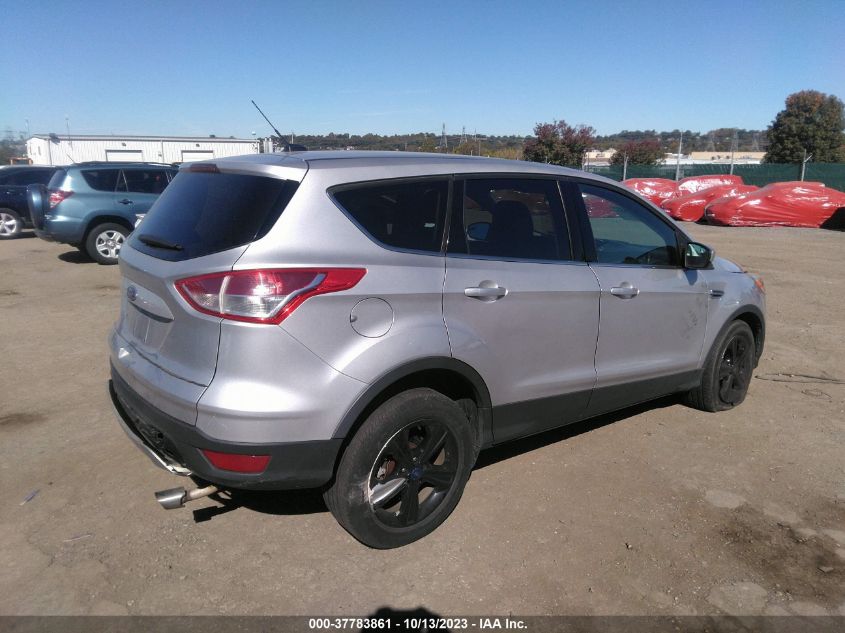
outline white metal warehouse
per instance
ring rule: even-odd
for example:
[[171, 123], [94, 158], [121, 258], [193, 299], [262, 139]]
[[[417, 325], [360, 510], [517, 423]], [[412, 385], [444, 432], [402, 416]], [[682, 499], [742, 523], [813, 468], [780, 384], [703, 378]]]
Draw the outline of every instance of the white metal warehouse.
[[77, 135], [35, 134], [25, 142], [28, 156], [34, 165], [62, 165], [90, 161], [117, 161], [178, 163], [240, 155], [259, 153], [259, 141], [248, 139], [200, 137]]

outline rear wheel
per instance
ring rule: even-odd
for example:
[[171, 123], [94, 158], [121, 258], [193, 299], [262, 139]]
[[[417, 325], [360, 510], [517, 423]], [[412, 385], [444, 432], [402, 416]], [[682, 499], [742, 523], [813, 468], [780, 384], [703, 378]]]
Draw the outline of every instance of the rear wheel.
[[13, 239], [20, 235], [22, 228], [22, 221], [18, 213], [12, 209], [4, 208], [0, 208], [0, 239], [4, 240]]
[[85, 243], [85, 252], [93, 259], [101, 264], [117, 264], [119, 252], [130, 230], [116, 223], [105, 223], [93, 227], [89, 233]]
[[350, 442], [340, 461], [335, 480], [324, 496], [327, 505], [340, 524], [353, 536], [368, 546], [381, 549], [399, 547], [419, 539], [436, 529], [451, 513], [458, 503], [474, 462], [474, 436], [463, 410], [457, 403], [431, 389], [414, 389], [399, 394], [385, 402], [370, 415]]
[[695, 408], [711, 412], [727, 410], [739, 405], [745, 398], [753, 373], [756, 350], [753, 333], [747, 323], [735, 320], [713, 347], [704, 366], [701, 384], [688, 393], [688, 403]]

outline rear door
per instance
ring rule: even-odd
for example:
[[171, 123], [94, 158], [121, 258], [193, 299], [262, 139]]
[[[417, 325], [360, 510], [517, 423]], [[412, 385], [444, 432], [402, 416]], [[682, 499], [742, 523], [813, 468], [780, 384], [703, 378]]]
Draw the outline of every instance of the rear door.
[[444, 315], [453, 356], [478, 370], [488, 386], [493, 404], [493, 434], [496, 442], [531, 434], [578, 419], [584, 412], [595, 382], [594, 356], [598, 329], [599, 303], [597, 280], [585, 262], [575, 260], [558, 183], [554, 179], [497, 176], [459, 179], [455, 181], [444, 293]]
[[134, 215], [147, 213], [153, 204], [169, 183], [169, 176], [166, 170], [162, 168], [124, 168], [118, 180], [115, 199], [119, 209], [122, 208], [124, 212]]
[[673, 391], [696, 379], [702, 351], [709, 296], [707, 285], [700, 271], [682, 268], [679, 244], [680, 234], [669, 219], [619, 190], [593, 183], [580, 182], [570, 185], [576, 188], [573, 198], [580, 207], [580, 218], [591, 266], [601, 286], [601, 316], [596, 354], [597, 387], [588, 409], [591, 415], [609, 411]]

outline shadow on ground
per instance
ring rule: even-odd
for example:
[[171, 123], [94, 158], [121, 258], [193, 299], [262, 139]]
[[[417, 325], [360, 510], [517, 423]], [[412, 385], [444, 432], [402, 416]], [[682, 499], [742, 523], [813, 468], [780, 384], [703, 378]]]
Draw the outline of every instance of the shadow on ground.
[[[258, 512], [275, 515], [299, 515], [326, 512], [327, 508], [318, 489], [278, 491], [257, 491], [233, 490], [212, 495], [210, 498], [218, 502], [219, 506], [197, 509], [193, 513], [195, 523], [204, 522], [242, 507]], [[650, 410], [672, 406], [679, 403], [679, 396], [669, 396], [612, 413], [572, 424], [498, 446], [484, 451], [480, 455], [473, 470], [479, 470], [500, 462], [579, 435]]]
[[91, 264], [96, 263], [88, 255], [77, 249], [65, 252], [58, 255], [58, 259], [65, 262], [77, 264]]

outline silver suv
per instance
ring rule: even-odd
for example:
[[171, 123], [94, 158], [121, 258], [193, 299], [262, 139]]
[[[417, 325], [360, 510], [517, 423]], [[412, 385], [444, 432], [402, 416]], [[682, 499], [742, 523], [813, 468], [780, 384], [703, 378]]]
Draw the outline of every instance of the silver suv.
[[763, 282], [694, 241], [654, 206], [612, 181], [549, 165], [456, 156], [365, 152], [310, 152], [233, 158], [184, 166], [122, 249], [123, 300], [120, 318], [111, 337], [111, 396], [124, 430], [159, 466], [201, 482], [202, 488], [158, 492], [160, 503], [171, 508], [221, 489], [323, 488], [326, 504], [342, 526], [363, 543], [380, 549], [401, 546], [432, 532], [456, 507], [480, 449], [673, 393], [683, 393], [693, 406], [712, 412], [741, 404], [765, 342]]

